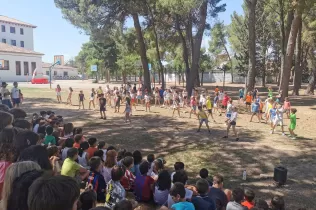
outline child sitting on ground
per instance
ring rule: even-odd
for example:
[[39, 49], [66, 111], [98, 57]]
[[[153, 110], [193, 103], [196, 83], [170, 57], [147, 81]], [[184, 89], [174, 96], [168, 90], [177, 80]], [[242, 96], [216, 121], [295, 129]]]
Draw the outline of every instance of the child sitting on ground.
[[123, 177], [121, 178], [120, 182], [122, 186], [123, 186], [126, 191], [132, 192], [134, 189], [135, 178], [136, 178], [130, 170], [133, 166], [134, 164], [134, 158], [129, 156], [127, 157], [125, 157], [122, 161], [122, 163], [125, 168], [125, 173]]
[[89, 138], [88, 141], [90, 147], [89, 147], [87, 151], [88, 158], [89, 160], [92, 156], [93, 157], [95, 151], [99, 150], [96, 148], [97, 144], [97, 139], [95, 138]]
[[253, 190], [249, 188], [245, 188], [244, 191], [244, 193], [245, 201], [241, 203], [244, 206], [248, 208], [248, 210], [251, 210], [254, 206], [255, 205], [253, 201], [255, 197], [255, 194]]
[[125, 189], [124, 188], [120, 183], [120, 181], [124, 175], [125, 171], [124, 171], [123, 167], [118, 166], [114, 166], [111, 171], [111, 175], [112, 179], [107, 183], [107, 187], [106, 192], [107, 192], [105, 206], [110, 207], [108, 208], [113, 208], [116, 204], [125, 199], [126, 195]]
[[78, 161], [81, 166], [85, 168], [89, 169], [88, 162], [87, 151], [89, 147], [89, 143], [85, 141], [80, 144], [79, 152]]
[[56, 145], [56, 140], [54, 136], [52, 135], [53, 133], [53, 127], [49, 126], [47, 126], [46, 130], [46, 134], [44, 144], [47, 145]]
[[174, 171], [171, 175], [171, 181], [173, 181], [173, 177], [176, 172], [181, 170], [185, 170], [184, 169], [185, 166], [183, 162], [176, 162], [174, 165], [175, 173]]
[[248, 210], [248, 208], [243, 206], [242, 205], [241, 203], [244, 199], [244, 191], [240, 188], [235, 188], [232, 193], [232, 197], [233, 201], [228, 202], [226, 210], [237, 210], [235, 209], [242, 210]]
[[212, 182], [209, 178], [209, 173], [207, 169], [206, 168], [202, 168], [200, 171], [199, 175], [201, 176], [199, 177], [208, 181], [210, 187], [214, 184]]
[[87, 190], [80, 195], [79, 199], [81, 206], [81, 210], [89, 210], [95, 207], [96, 207], [97, 201], [97, 196], [95, 191], [87, 189]]
[[171, 188], [171, 178], [169, 172], [166, 170], [162, 170], [159, 174], [155, 185], [154, 192], [154, 199], [155, 203], [159, 205], [163, 205], [167, 202], [170, 188]]
[[83, 140], [83, 135], [79, 134], [77, 134], [76, 136], [75, 134], [73, 147], [79, 149], [80, 148], [80, 144], [83, 142], [82, 138]]
[[102, 168], [102, 162], [100, 158], [98, 157], [92, 157], [89, 162], [90, 170], [87, 183], [89, 187], [97, 193], [97, 201], [100, 202], [105, 202], [106, 184], [103, 176], [100, 172]]
[[98, 144], [97, 148], [100, 150], [102, 150], [104, 154], [102, 159], [105, 161], [106, 161], [106, 153], [107, 151], [105, 141], [99, 141]]
[[152, 176], [153, 171], [154, 167], [155, 155], [154, 154], [150, 154], [147, 156], [147, 160], [150, 165], [150, 166], [149, 170], [147, 174], [148, 176]]
[[211, 199], [208, 195], [209, 189], [209, 184], [207, 180], [205, 179], [199, 179], [196, 184], [196, 187], [198, 194], [199, 195], [192, 198], [192, 202], [194, 205], [196, 210], [214, 210], [216, 209], [216, 205], [212, 198]]
[[171, 207], [171, 209], [176, 210], [195, 210], [195, 208], [193, 204], [187, 201], [185, 196], [186, 194], [185, 188], [183, 183], [177, 183], [179, 182], [175, 183], [174, 184], [170, 190], [170, 196], [171, 196], [174, 203]]
[[74, 140], [71, 138], [67, 138], [65, 142], [65, 147], [62, 151], [62, 161], [64, 161], [67, 157], [67, 153], [69, 149], [73, 148]]
[[146, 161], [144, 161], [140, 164], [139, 168], [140, 172], [141, 175], [136, 176], [135, 183], [135, 197], [137, 201], [148, 202], [153, 199], [152, 198], [152, 197], [154, 186], [155, 181], [154, 180], [152, 177], [147, 175], [149, 168], [150, 164]]
[[79, 184], [82, 180], [83, 180], [88, 177], [89, 173], [89, 171], [82, 167], [76, 162], [75, 161], [78, 157], [78, 149], [74, 148], [70, 148], [67, 153], [67, 157], [62, 166], [61, 173], [61, 175], [68, 176], [74, 178], [76, 178]]

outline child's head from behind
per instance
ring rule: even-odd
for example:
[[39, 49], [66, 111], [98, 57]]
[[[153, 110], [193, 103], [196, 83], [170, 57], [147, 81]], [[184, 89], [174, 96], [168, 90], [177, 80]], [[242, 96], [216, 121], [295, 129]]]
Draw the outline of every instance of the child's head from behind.
[[155, 158], [155, 155], [154, 154], [151, 154], [147, 155], [147, 161], [150, 163], [154, 162]]
[[82, 134], [77, 134], [76, 136], [75, 134], [74, 141], [79, 144], [82, 142], [83, 136]]
[[121, 166], [114, 166], [111, 171], [111, 176], [113, 181], [120, 181], [123, 176], [124, 176], [125, 172], [124, 168]]
[[82, 157], [83, 152], [85, 152], [89, 147], [89, 143], [85, 141], [86, 142], [82, 142], [80, 145], [79, 151], [79, 155]]
[[125, 149], [122, 149], [118, 151], [117, 160], [118, 161], [122, 160], [124, 158], [126, 151]]
[[183, 162], [176, 162], [174, 165], [174, 167], [175, 171], [184, 170], [185, 165], [184, 164]]
[[71, 138], [67, 138], [65, 142], [65, 147], [70, 148], [72, 148], [74, 143], [74, 140]]
[[232, 197], [233, 201], [238, 202], [236, 203], [241, 203], [242, 200], [244, 200], [244, 191], [240, 188], [237, 188], [233, 189], [232, 193]]
[[132, 168], [134, 165], [134, 158], [130, 156], [125, 157], [122, 161], [122, 164], [128, 169]]
[[177, 202], [175, 203], [182, 201], [185, 197], [186, 192], [185, 189], [184, 184], [179, 182], [177, 182], [171, 187], [170, 192], [170, 194], [174, 202]]
[[171, 177], [168, 171], [167, 170], [163, 170], [159, 173], [157, 182], [158, 190], [164, 191], [165, 190], [169, 190], [171, 187]]
[[76, 160], [78, 157], [78, 149], [76, 148], [70, 148], [67, 152], [67, 157], [73, 160]]
[[160, 158], [159, 158], [155, 160], [154, 163], [154, 172], [157, 172], [155, 173], [162, 171], [160, 170], [164, 169], [164, 160]]
[[104, 153], [103, 150], [98, 150], [96, 151], [95, 151], [93, 155], [97, 157], [100, 157], [103, 162], [103, 157]]
[[209, 173], [207, 169], [206, 168], [202, 168], [200, 171], [200, 173], [199, 173], [201, 178], [204, 179], [208, 178], [209, 174], [207, 173]]
[[271, 210], [284, 210], [285, 208], [285, 203], [283, 197], [279, 196], [274, 196], [271, 200]]
[[123, 200], [119, 202], [114, 206], [113, 210], [133, 210], [133, 206], [131, 202], [132, 201], [125, 200]]
[[10, 112], [14, 117], [15, 121], [17, 119], [24, 119], [28, 116], [27, 115], [25, 111], [19, 108], [12, 108], [10, 111]]
[[89, 137], [88, 142], [91, 148], [92, 147], [96, 147], [97, 143], [97, 139], [95, 138], [90, 138]]
[[97, 145], [98, 149], [105, 149], [106, 143], [105, 145], [105, 141], [99, 141], [98, 143], [98, 147]]
[[222, 175], [216, 174], [218, 175], [213, 176], [213, 186], [216, 186], [218, 188], [222, 188], [224, 183], [223, 184], [224, 180], [224, 177]]
[[49, 126], [47, 126], [45, 131], [46, 131], [47, 136], [48, 135], [52, 135], [53, 131], [53, 127]]
[[178, 171], [174, 174], [173, 179], [173, 183], [179, 182], [185, 185], [188, 179], [187, 173], [183, 170], [179, 170], [181, 171]]
[[44, 210], [56, 210], [57, 205], [59, 210], [72, 210], [77, 209], [77, 204], [80, 193], [79, 187], [77, 183], [73, 178], [65, 176], [58, 176], [46, 177], [44, 176], [34, 181], [29, 190], [28, 201], [28, 205], [29, 209]]
[[13, 122], [13, 115], [9, 114], [11, 113], [0, 111], [0, 131], [1, 131], [8, 126], [11, 126]]
[[64, 125], [64, 134], [67, 135], [72, 133], [74, 128], [73, 124], [72, 123], [68, 123]]
[[201, 111], [202, 111], [202, 106], [198, 106], [198, 110]]
[[142, 161], [142, 155], [140, 151], [136, 150], [133, 152], [134, 164], [135, 165], [139, 165]]
[[81, 210], [90, 210], [92, 208], [96, 207], [97, 200], [97, 196], [95, 192], [96, 191], [90, 190], [88, 190], [84, 192], [80, 195], [79, 199], [81, 206]]
[[89, 160], [89, 162], [90, 170], [93, 171], [95, 171], [100, 172], [100, 171], [102, 168], [102, 161], [100, 157], [95, 156], [93, 157]]
[[244, 190], [244, 194], [245, 200], [249, 201], [247, 202], [252, 202], [253, 201], [255, 197], [255, 193], [252, 189], [248, 188], [245, 188]]
[[47, 149], [48, 155], [49, 158], [53, 156], [58, 156], [58, 154], [59, 150], [57, 146], [53, 145], [51, 147], [50, 145]]
[[148, 173], [150, 165], [148, 162], [149, 161], [144, 161], [140, 164], [139, 168], [141, 175], [146, 175]]
[[199, 194], [200, 195], [206, 195], [208, 193], [209, 189], [209, 184], [207, 180], [205, 179], [199, 179], [196, 184], [197, 191]]

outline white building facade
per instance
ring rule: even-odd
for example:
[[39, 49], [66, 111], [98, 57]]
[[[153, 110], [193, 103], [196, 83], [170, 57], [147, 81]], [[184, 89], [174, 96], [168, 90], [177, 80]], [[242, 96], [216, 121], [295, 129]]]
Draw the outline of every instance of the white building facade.
[[11, 82], [18, 81], [16, 82], [29, 81], [32, 79], [32, 75], [35, 69], [42, 70], [42, 58], [43, 54], [35, 52], [31, 50], [26, 50], [28, 49], [13, 46], [8, 44], [0, 43], [0, 81], [5, 82]]
[[[51, 71], [52, 75], [52, 79], [59, 80], [66, 79], [64, 80], [73, 79], [79, 79], [78, 70], [79, 69], [68, 66], [59, 65], [55, 65], [52, 69]], [[45, 75], [49, 76], [50, 74], [50, 68], [52, 65], [53, 64], [43, 62], [42, 67], [42, 71], [43, 75]]]
[[24, 48], [30, 50], [34, 50], [33, 29], [37, 27], [35, 26], [15, 19], [0, 15], [0, 42], [11, 45]]

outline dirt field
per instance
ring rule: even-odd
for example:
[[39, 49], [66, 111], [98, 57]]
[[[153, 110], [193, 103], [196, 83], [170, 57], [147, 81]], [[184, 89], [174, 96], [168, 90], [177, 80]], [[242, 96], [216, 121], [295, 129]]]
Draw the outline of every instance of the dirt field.
[[[278, 127], [276, 133], [271, 136], [268, 124], [258, 124], [256, 118], [250, 123], [250, 114], [241, 111], [237, 123], [237, 128], [240, 135], [240, 141], [236, 142], [233, 137], [226, 139], [221, 138], [225, 135], [224, 117], [215, 116], [216, 123], [210, 123], [211, 129], [211, 135], [203, 128], [201, 133], [196, 133], [198, 121], [194, 118], [189, 120], [189, 115], [182, 113], [181, 118], [172, 118], [172, 111], [152, 106], [152, 113], [146, 113], [144, 107], [137, 107], [139, 111], [133, 112], [132, 123], [127, 125], [124, 121], [124, 106], [121, 107], [121, 113], [116, 113], [109, 107], [107, 112], [108, 120], [100, 120], [98, 111], [84, 110], [78, 110], [78, 106], [70, 106], [63, 104], [57, 104], [54, 91], [47, 89], [47, 86], [36, 86], [30, 89], [28, 85], [22, 83], [21, 87], [25, 100], [22, 106], [30, 115], [41, 110], [52, 110], [59, 115], [63, 115], [66, 122], [72, 122], [76, 126], [82, 126], [87, 137], [94, 136], [101, 140], [105, 140], [108, 145], [113, 145], [119, 148], [124, 148], [130, 151], [137, 149], [142, 151], [145, 158], [150, 153], [154, 153], [158, 157], [164, 157], [168, 166], [171, 170], [175, 161], [181, 161], [185, 163], [185, 170], [190, 174], [190, 182], [194, 183], [201, 168], [207, 168], [211, 174], [220, 173], [225, 176], [225, 188], [233, 188], [237, 186], [249, 186], [255, 189], [258, 197], [267, 200], [276, 194], [285, 196], [286, 209], [293, 210], [300, 208], [315, 209], [316, 186], [316, 97], [304, 96], [290, 98], [293, 107], [297, 107], [297, 140], [291, 140], [287, 137], [281, 135], [280, 127]], [[288, 168], [288, 180], [286, 185], [280, 188], [274, 187], [272, 178], [274, 166], [281, 166]], [[75, 90], [73, 101], [74, 105], [78, 103], [77, 97], [78, 91], [82, 89], [88, 100], [89, 90], [93, 86], [97, 89], [98, 85], [77, 84], [73, 86]], [[227, 90], [231, 97], [237, 96], [238, 87], [230, 86]], [[242, 171], [247, 170], [247, 181], [242, 180]], [[285, 130], [288, 135], [287, 127], [289, 120], [285, 119]], [[65, 91], [62, 95], [63, 101], [68, 97]], [[262, 92], [263, 97], [268, 94]], [[86, 99], [86, 108], [89, 106]]]

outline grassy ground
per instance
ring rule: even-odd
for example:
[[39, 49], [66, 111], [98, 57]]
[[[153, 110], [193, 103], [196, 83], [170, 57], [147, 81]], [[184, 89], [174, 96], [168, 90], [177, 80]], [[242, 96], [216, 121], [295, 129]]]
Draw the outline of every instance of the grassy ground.
[[[138, 107], [138, 111], [134, 112], [132, 118], [132, 124], [125, 124], [123, 113], [116, 114], [110, 107], [107, 112], [108, 120], [99, 120], [99, 112], [90, 110], [78, 110], [78, 106], [71, 106], [56, 103], [55, 95], [52, 90], [40, 88], [21, 88], [26, 100], [22, 106], [29, 114], [43, 110], [52, 110], [65, 117], [65, 121], [74, 123], [75, 126], [82, 126], [87, 137], [94, 136], [101, 140], [105, 140], [108, 145], [113, 145], [119, 148], [124, 148], [130, 151], [137, 149], [142, 151], [145, 156], [150, 153], [154, 153], [158, 157], [164, 157], [167, 162], [167, 167], [172, 169], [174, 162], [181, 161], [185, 163], [185, 168], [190, 176], [190, 182], [194, 183], [201, 168], [207, 168], [211, 174], [220, 173], [225, 176], [225, 187], [232, 188], [239, 186], [249, 186], [255, 189], [258, 197], [268, 200], [274, 195], [284, 195], [287, 209], [294, 210], [300, 208], [315, 209], [316, 203], [315, 197], [316, 171], [316, 161], [315, 157], [316, 147], [316, 98], [307, 96], [295, 97], [290, 99], [292, 103], [298, 110], [297, 130], [298, 140], [291, 140], [281, 134], [279, 126], [274, 136], [270, 134], [269, 125], [254, 122], [249, 123], [250, 115], [240, 109], [237, 128], [240, 134], [241, 141], [235, 143], [234, 138], [222, 139], [225, 134], [224, 117], [215, 116], [216, 123], [211, 123], [211, 135], [205, 129], [200, 133], [196, 133], [198, 120], [194, 119], [189, 119], [188, 114], [182, 114], [182, 118], [172, 118], [172, 111], [152, 106], [152, 113], [146, 113], [143, 107]], [[274, 186], [272, 178], [274, 167], [281, 165], [288, 169], [288, 180], [286, 185], [280, 188]], [[231, 87], [228, 91], [231, 96], [236, 96], [238, 88]], [[247, 171], [247, 181], [242, 180], [243, 169]], [[78, 104], [77, 95], [79, 89], [75, 89], [74, 103]], [[87, 100], [90, 87], [84, 90]], [[67, 93], [63, 93], [63, 100], [66, 100]], [[289, 120], [285, 119], [286, 131]], [[89, 106], [86, 100], [86, 108]], [[123, 106], [121, 111], [125, 110]]]

